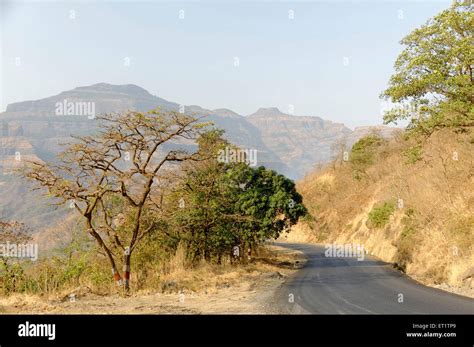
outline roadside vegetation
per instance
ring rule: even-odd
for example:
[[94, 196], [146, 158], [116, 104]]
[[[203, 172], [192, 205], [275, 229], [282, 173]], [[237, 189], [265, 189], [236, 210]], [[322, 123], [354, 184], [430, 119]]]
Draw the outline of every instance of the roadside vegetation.
[[455, 2], [452, 6], [412, 32], [400, 42], [406, 47], [395, 62], [395, 72], [381, 96], [393, 105], [383, 118], [386, 124], [408, 123], [406, 130], [395, 130], [390, 138], [384, 138], [375, 131], [354, 144], [345, 159], [339, 150], [332, 164], [309, 175], [298, 184], [298, 191], [303, 195], [305, 204], [314, 219], [311, 223], [301, 222], [294, 228], [295, 238], [320, 242], [351, 242], [363, 244], [369, 252], [387, 261], [393, 262], [397, 268], [428, 284], [446, 284], [464, 288], [468, 295], [474, 295], [474, 226], [471, 219], [474, 214], [474, 141], [474, 89], [473, 80], [474, 52], [473, 39], [474, 17], [471, 5]]

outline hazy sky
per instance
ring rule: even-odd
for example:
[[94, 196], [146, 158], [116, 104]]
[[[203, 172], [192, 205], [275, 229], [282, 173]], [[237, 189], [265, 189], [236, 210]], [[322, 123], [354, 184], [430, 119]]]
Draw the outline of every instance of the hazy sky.
[[137, 84], [157, 96], [186, 105], [196, 104], [206, 108], [229, 108], [243, 115], [253, 113], [257, 108], [275, 106], [287, 113], [292, 104], [296, 115], [315, 115], [351, 126], [381, 124], [381, 101], [378, 97], [393, 71], [394, 60], [401, 50], [400, 39], [429, 18], [449, 6], [450, 1], [200, 1], [177, 2], [167, 1], [34, 1], [12, 2], [1, 0], [1, 44], [2, 48], [0, 106], [2, 112], [9, 103], [47, 97], [69, 89], [101, 82], [116, 84]]

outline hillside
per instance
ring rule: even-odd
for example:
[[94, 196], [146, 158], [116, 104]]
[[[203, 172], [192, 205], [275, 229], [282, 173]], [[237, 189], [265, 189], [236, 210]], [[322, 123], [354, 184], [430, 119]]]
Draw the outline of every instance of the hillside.
[[474, 127], [462, 134], [446, 129], [436, 132], [418, 147], [411, 141], [406, 141], [400, 134], [390, 141], [364, 141], [356, 150], [352, 150], [348, 161], [340, 160], [333, 165], [312, 173], [299, 182], [298, 188], [304, 199], [305, 204], [314, 218], [313, 222], [302, 222], [294, 228], [288, 239], [325, 243], [343, 243], [361, 244], [370, 253], [385, 261], [394, 263], [396, 267], [426, 284], [454, 288], [467, 295], [474, 295], [474, 191], [472, 187], [474, 183]]

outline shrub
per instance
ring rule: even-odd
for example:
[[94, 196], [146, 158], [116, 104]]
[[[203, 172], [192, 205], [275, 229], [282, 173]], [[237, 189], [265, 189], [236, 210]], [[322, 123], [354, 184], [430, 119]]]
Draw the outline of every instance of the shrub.
[[423, 150], [422, 146], [418, 144], [418, 145], [413, 146], [404, 151], [403, 152], [404, 157], [405, 155], [407, 165], [408, 164], [414, 164], [422, 159], [423, 155]]
[[351, 150], [350, 162], [354, 170], [354, 178], [360, 180], [365, 173], [366, 169], [374, 163], [375, 151], [386, 141], [378, 135], [371, 135], [360, 138], [354, 145]]
[[406, 272], [407, 265], [411, 262], [415, 244], [414, 238], [415, 238], [417, 227], [417, 221], [414, 209], [408, 209], [404, 216], [402, 220], [403, 229], [398, 239], [395, 244], [397, 248], [397, 252], [395, 258], [395, 266], [402, 271]]
[[369, 227], [381, 228], [385, 226], [388, 222], [390, 217], [395, 210], [396, 206], [392, 200], [388, 202], [384, 202], [382, 205], [373, 207], [373, 209], [369, 212], [368, 217], [368, 221]]
[[15, 291], [19, 291], [22, 286], [25, 276], [23, 268], [19, 263], [8, 264], [5, 260], [1, 265], [0, 270], [0, 278], [1, 290], [3, 295], [7, 295]]

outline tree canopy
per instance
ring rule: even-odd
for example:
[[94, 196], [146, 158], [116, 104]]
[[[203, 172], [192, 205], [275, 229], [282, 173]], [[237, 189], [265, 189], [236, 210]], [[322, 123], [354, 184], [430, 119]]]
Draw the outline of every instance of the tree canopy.
[[395, 73], [390, 79], [388, 88], [380, 95], [398, 105], [387, 111], [384, 116], [384, 123], [394, 123], [406, 119], [410, 121], [409, 129], [428, 135], [438, 128], [447, 127], [464, 127], [474, 125], [474, 111], [473, 104], [474, 100], [473, 77], [474, 53], [474, 15], [471, 5], [467, 2], [454, 2], [450, 8], [442, 12], [406, 36], [401, 42], [405, 47], [395, 62]]

